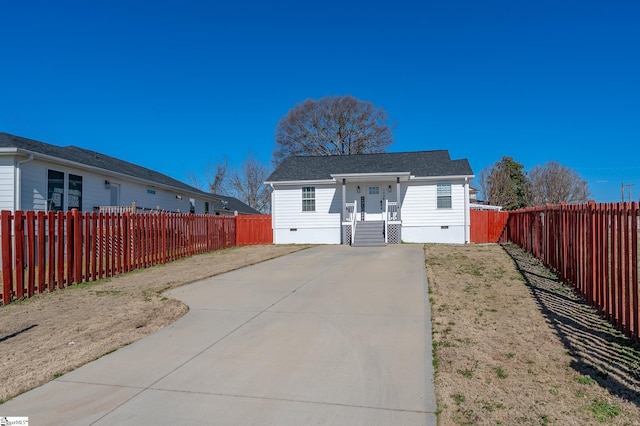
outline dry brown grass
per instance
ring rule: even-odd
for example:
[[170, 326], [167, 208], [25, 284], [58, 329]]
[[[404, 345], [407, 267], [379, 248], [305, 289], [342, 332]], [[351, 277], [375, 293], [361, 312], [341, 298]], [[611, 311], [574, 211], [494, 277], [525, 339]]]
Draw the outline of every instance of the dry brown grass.
[[227, 249], [183, 259], [178, 261], [105, 280], [73, 286], [12, 304], [0, 308], [0, 402], [45, 383], [62, 374], [148, 335], [173, 322], [187, 312], [188, 308], [181, 302], [163, 297], [162, 292], [172, 288], [303, 249], [305, 246], [285, 246], [263, 245]]
[[431, 294], [434, 349], [437, 364], [435, 381], [439, 411], [439, 422], [443, 425], [578, 425], [601, 424], [630, 425], [640, 424], [640, 348], [621, 335], [535, 259], [515, 246], [483, 245], [426, 245], [425, 252]]

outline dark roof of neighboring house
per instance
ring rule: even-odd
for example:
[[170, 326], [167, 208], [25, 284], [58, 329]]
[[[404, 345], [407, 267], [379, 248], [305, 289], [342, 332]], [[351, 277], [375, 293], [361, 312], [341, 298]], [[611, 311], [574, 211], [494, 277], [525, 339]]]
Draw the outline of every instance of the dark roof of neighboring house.
[[217, 199], [213, 206], [214, 211], [228, 211], [232, 212], [236, 211], [240, 214], [261, 214], [261, 213], [238, 199], [233, 197], [216, 194], [211, 194]]
[[274, 171], [268, 178], [266, 182], [331, 179], [331, 174], [378, 173], [407, 172], [414, 176], [423, 177], [450, 176], [472, 176], [473, 172], [467, 159], [451, 160], [447, 150], [366, 154], [339, 156], [294, 156], [286, 158]]
[[202, 191], [168, 176], [144, 167], [140, 166], [93, 151], [84, 149], [74, 146], [61, 147], [6, 133], [0, 131], [0, 148], [17, 148], [21, 150], [57, 158], [92, 167], [157, 183], [193, 193], [197, 193], [211, 197], [211, 194]]

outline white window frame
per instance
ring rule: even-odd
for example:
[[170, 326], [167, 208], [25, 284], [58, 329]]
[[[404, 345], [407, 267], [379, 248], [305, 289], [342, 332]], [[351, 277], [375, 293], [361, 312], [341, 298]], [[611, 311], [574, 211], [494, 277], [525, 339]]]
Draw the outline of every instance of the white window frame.
[[302, 212], [316, 212], [316, 199], [315, 194], [316, 186], [304, 186], [301, 188], [302, 198], [302, 202], [301, 204]]
[[451, 183], [437, 183], [437, 200], [436, 205], [437, 209], [452, 209], [452, 187]]

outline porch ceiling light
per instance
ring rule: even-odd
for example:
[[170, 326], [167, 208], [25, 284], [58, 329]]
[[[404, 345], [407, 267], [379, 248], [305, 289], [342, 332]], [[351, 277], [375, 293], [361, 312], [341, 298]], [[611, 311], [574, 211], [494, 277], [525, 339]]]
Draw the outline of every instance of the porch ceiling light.
[[357, 186], [357, 193], [360, 193], [360, 186]]
[[388, 187], [388, 192], [390, 193], [392, 190], [392, 188], [390, 184]]

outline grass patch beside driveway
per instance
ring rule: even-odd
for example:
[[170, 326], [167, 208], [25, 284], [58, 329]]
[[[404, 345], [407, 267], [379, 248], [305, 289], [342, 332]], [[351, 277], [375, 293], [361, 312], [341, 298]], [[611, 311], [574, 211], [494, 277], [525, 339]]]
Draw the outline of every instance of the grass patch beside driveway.
[[440, 424], [523, 425], [579, 425], [602, 424], [625, 425], [640, 424], [640, 375], [638, 369], [640, 354], [638, 347], [615, 330], [539, 262], [524, 251], [513, 245], [451, 245], [429, 244], [424, 247], [432, 308], [433, 337], [436, 371], [435, 382]]

